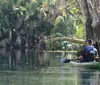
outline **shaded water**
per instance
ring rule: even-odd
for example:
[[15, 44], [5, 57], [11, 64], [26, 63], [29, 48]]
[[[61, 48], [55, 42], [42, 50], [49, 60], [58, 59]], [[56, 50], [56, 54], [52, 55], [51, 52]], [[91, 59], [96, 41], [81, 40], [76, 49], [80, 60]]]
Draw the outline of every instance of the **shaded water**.
[[3, 50], [0, 50], [0, 85], [100, 85], [100, 72], [99, 70], [87, 69], [79, 67], [72, 67], [68, 64], [63, 64], [59, 62], [60, 59], [65, 57], [70, 59], [71, 58], [75, 56], [74, 54], [70, 54], [63, 52], [35, 52], [32, 50], [16, 50], [12, 49], [11, 51], [5, 51], [5, 49], [1, 49]]

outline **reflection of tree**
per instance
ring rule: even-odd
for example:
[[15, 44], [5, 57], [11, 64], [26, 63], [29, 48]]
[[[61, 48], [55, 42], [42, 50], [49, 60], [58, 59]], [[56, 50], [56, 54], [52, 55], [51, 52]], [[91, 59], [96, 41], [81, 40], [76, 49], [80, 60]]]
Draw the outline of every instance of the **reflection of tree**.
[[11, 51], [11, 69], [17, 68], [16, 67], [16, 50], [12, 48]]
[[35, 54], [34, 50], [30, 49], [28, 51], [28, 65], [30, 68], [34, 68], [35, 62], [34, 64], [35, 58]]
[[21, 49], [21, 62], [20, 60], [21, 65], [21, 69], [24, 69], [24, 67], [26, 63], [26, 54], [25, 49]]
[[97, 73], [93, 71], [92, 72], [90, 71], [84, 72], [86, 71], [82, 71], [81, 73], [80, 71], [80, 80], [81, 78], [80, 82], [81, 84], [79, 85], [99, 85], [100, 82], [98, 80], [99, 76], [97, 75], [99, 75], [97, 71]]
[[44, 52], [38, 52], [37, 55], [38, 53], [37, 58], [37, 67], [39, 67], [43, 66], [44, 62], [43, 60], [44, 54]]
[[1, 49], [0, 52], [0, 68], [6, 70], [10, 69], [9, 68], [9, 52], [7, 51], [4, 50], [6, 49]]
[[4, 55], [1, 49], [0, 51], [0, 64], [1, 68], [4, 61]]
[[49, 65], [50, 61], [50, 55], [46, 52], [40, 52], [36, 53], [37, 55], [37, 67], [47, 67]]
[[35, 58], [35, 54], [34, 50], [30, 49], [24, 50], [26, 49], [21, 49], [21, 62], [20, 60], [21, 66], [22, 71], [23, 70], [27, 70], [35, 68], [35, 63], [36, 65], [35, 59], [37, 56]]

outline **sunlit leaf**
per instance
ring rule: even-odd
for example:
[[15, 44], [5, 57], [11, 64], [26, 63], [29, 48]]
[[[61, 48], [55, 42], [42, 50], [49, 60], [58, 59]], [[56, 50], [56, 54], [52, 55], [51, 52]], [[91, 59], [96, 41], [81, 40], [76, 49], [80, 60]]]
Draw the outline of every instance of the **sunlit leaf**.
[[22, 6], [20, 6], [20, 8], [22, 11], [26, 11], [26, 8]]
[[79, 24], [76, 28], [76, 37], [81, 38], [83, 38], [83, 32], [84, 34], [83, 29], [83, 24]]
[[33, 3], [37, 1], [36, 0], [32, 0]]
[[42, 8], [45, 8], [46, 4], [44, 1], [42, 4]]

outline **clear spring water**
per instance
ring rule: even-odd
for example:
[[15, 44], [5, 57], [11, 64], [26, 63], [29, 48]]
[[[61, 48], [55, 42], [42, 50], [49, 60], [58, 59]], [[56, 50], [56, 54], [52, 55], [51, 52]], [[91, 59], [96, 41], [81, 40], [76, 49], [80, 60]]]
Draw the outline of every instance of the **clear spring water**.
[[1, 49], [3, 50], [0, 50], [0, 85], [100, 85], [100, 70], [93, 69], [89, 69], [78, 67], [71, 67], [68, 63], [66, 64], [61, 63], [59, 60], [62, 58], [69, 58], [69, 59], [75, 56], [73, 53], [69, 54], [65, 52], [35, 52], [31, 50], [15, 50], [13, 49], [9, 51], [5, 51], [5, 49]]

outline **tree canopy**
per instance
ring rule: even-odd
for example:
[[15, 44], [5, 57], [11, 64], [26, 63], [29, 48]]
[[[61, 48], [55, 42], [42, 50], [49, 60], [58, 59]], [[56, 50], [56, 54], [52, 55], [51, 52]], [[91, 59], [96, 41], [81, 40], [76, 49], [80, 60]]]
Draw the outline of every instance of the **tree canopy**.
[[[7, 38], [12, 42], [13, 41], [13, 44], [17, 42], [16, 41], [20, 35], [22, 42], [22, 44], [26, 42], [27, 42], [31, 45], [35, 45], [33, 44], [39, 41], [38, 40], [42, 37], [40, 36], [48, 36], [57, 37], [61, 36], [74, 37], [83, 38], [84, 36], [83, 25], [83, 21], [79, 6], [76, 1], [77, 0], [0, 0], [0, 36], [0, 40]], [[13, 40], [14, 38], [16, 40]]]

